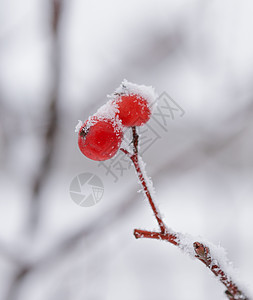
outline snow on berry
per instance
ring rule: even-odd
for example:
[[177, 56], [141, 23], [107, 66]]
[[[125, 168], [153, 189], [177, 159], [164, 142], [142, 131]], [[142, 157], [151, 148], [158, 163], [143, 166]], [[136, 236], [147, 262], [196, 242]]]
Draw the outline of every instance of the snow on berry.
[[155, 107], [158, 96], [155, 92], [153, 87], [152, 86], [138, 85], [130, 82], [125, 79], [124, 79], [120, 86], [120, 87], [117, 88], [113, 94], [108, 96], [108, 97], [113, 99], [115, 100], [117, 99], [119, 95], [126, 95], [124, 96], [133, 95], [137, 95], [141, 98], [145, 99], [146, 100], [151, 111], [151, 113], [154, 107]]
[[111, 158], [115, 155], [119, 148], [122, 140], [123, 134], [121, 126], [117, 126], [112, 119], [105, 118], [93, 116], [86, 121], [80, 129], [78, 139], [78, 143], [80, 151], [87, 157], [93, 160], [100, 161], [106, 160]]
[[118, 108], [118, 116], [121, 121], [122, 121], [122, 125], [129, 127], [136, 126], [140, 126], [144, 124], [149, 120], [151, 115], [151, 111], [146, 100], [138, 95], [136, 94], [132, 94], [134, 95], [125, 95], [119, 96], [119, 97], [115, 102], [115, 104]]
[[124, 80], [121, 85], [114, 93], [111, 97], [114, 101], [112, 102], [118, 110], [117, 114], [119, 118], [122, 122], [122, 125], [129, 127], [136, 126], [140, 126], [146, 123], [150, 119], [153, 107], [156, 103], [156, 96], [153, 88], [142, 85], [139, 85], [131, 83], [126, 80]]
[[124, 80], [120, 86], [109, 98], [108, 102], [98, 109], [98, 111], [83, 124], [80, 120], [76, 127], [76, 131], [79, 132], [78, 141], [79, 148], [84, 155], [93, 160], [105, 160], [114, 156], [118, 150], [122, 141], [123, 133], [123, 126], [131, 127], [132, 126], [141, 126], [149, 120], [157, 97], [152, 87], [134, 84]]
[[78, 123], [75, 128], [75, 132], [79, 132], [81, 127], [82, 127], [83, 123], [81, 120], [78, 120]]
[[112, 100], [108, 100], [106, 104], [102, 105], [97, 111], [95, 114], [98, 118], [103, 117], [101, 118], [115, 119], [116, 114], [118, 113], [118, 109], [117, 108], [114, 104]]

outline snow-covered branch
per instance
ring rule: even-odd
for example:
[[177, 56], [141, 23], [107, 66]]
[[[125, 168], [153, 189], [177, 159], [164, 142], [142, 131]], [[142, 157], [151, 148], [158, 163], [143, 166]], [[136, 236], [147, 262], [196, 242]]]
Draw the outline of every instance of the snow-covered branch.
[[225, 250], [221, 246], [216, 246], [206, 241], [202, 241], [198, 238], [193, 237], [187, 234], [178, 233], [172, 231], [167, 228], [156, 205], [155, 204], [152, 193], [152, 182], [147, 176], [145, 170], [145, 166], [138, 153], [138, 135], [135, 127], [132, 128], [133, 136], [133, 153], [131, 154], [128, 150], [122, 149], [120, 150], [124, 153], [132, 160], [138, 177], [144, 192], [150, 204], [152, 210], [160, 228], [160, 232], [156, 232], [137, 229], [134, 230], [134, 235], [136, 239], [143, 238], [147, 238], [160, 240], [164, 240], [180, 248], [184, 253], [188, 254], [192, 257], [197, 259], [205, 264], [226, 288], [225, 293], [230, 300], [235, 300], [239, 299], [246, 300], [250, 299], [240, 287], [240, 283], [233, 278], [233, 269], [230, 262], [227, 259]]

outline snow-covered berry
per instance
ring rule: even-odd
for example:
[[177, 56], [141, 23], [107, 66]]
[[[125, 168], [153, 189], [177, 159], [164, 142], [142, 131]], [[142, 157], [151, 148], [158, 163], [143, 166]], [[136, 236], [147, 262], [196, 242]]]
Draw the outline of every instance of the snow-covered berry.
[[118, 116], [124, 126], [128, 127], [135, 126], [140, 126], [144, 124], [150, 119], [151, 113], [151, 109], [150, 109], [148, 101], [139, 95], [137, 94], [133, 94], [129, 95], [123, 95], [119, 97], [119, 98], [115, 100], [115, 104], [118, 110]]
[[78, 144], [81, 152], [87, 157], [93, 160], [100, 161], [106, 160], [111, 158], [115, 155], [119, 148], [122, 141], [123, 134], [121, 124], [112, 119], [102, 118], [103, 117], [92, 116], [82, 126], [79, 131], [78, 140]]

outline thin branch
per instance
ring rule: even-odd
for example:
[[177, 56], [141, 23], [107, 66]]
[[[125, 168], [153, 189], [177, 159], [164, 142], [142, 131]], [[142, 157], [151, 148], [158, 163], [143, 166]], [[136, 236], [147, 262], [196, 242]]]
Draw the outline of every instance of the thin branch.
[[196, 255], [195, 257], [204, 263], [214, 274], [214, 275], [218, 277], [221, 282], [226, 286], [227, 290], [226, 292], [225, 292], [229, 299], [242, 299], [247, 300], [248, 298], [244, 295], [242, 291], [240, 291], [236, 284], [237, 283], [234, 283], [222, 269], [219, 264], [217, 264], [216, 260], [211, 256], [209, 248], [203, 244], [196, 241], [193, 245]]
[[[237, 299], [249, 300], [238, 287], [222, 269], [215, 259], [211, 256], [209, 248], [203, 244], [198, 242], [193, 242], [193, 246], [195, 253], [195, 257], [206, 265], [213, 273], [217, 277], [218, 277], [222, 284], [224, 284], [227, 289], [225, 292], [230, 300]], [[159, 232], [155, 232], [143, 230], [135, 229], [134, 231], [134, 235], [136, 239], [143, 238], [147, 238], [167, 241], [172, 244], [181, 248], [184, 246], [181, 242], [176, 233], [169, 233], [163, 234]]]
[[138, 145], [139, 136], [138, 135], [136, 129], [136, 127], [132, 127], [133, 141], [133, 152], [132, 156], [126, 149], [121, 148], [120, 150], [128, 156], [129, 156], [132, 161], [134, 165], [140, 182], [142, 186], [154, 214], [159, 226], [162, 233], [166, 233], [167, 229], [165, 224], [162, 219], [161, 215], [158, 209], [154, 203], [151, 193], [148, 187], [147, 181], [145, 180], [144, 173], [139, 162]]
[[128, 150], [122, 149], [120, 150], [124, 153], [131, 159], [133, 163], [140, 182], [147, 197], [160, 228], [161, 232], [155, 232], [137, 229], [134, 230], [134, 235], [136, 239], [143, 238], [147, 238], [160, 240], [164, 240], [182, 249], [183, 249], [187, 246], [192, 248], [194, 254], [193, 256], [206, 265], [227, 289], [225, 292], [226, 296], [231, 300], [241, 299], [244, 300], [250, 300], [242, 291], [238, 286], [222, 268], [220, 264], [211, 254], [209, 247], [201, 243], [196, 241], [191, 244], [185, 245], [185, 242], [181, 241], [185, 238], [181, 233], [179, 234], [168, 230], [165, 224], [160, 216], [160, 213], [157, 208], [153, 200], [147, 183], [144, 174], [144, 170], [142, 170], [139, 162], [138, 149], [138, 135], [135, 127], [132, 128], [133, 134], [133, 152], [132, 156]]
[[179, 246], [178, 239], [178, 237], [173, 233], [165, 233], [165, 234], [158, 232], [153, 232], [144, 230], [136, 229], [134, 231], [134, 235], [136, 239], [143, 238], [150, 238], [154, 239], [163, 240], [167, 241], [173, 244], [174, 245]]

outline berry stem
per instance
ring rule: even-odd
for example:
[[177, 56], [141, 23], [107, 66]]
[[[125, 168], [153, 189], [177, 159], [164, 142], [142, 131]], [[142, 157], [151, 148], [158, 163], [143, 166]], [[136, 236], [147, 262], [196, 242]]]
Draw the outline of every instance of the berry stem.
[[133, 128], [132, 126], [133, 146], [133, 154], [132, 154], [128, 151], [125, 149], [121, 148], [120, 150], [128, 156], [132, 161], [134, 165], [137, 175], [149, 202], [152, 210], [160, 228], [162, 234], [167, 232], [166, 224], [163, 221], [160, 213], [154, 202], [144, 176], [144, 173], [139, 162], [139, 158], [138, 147], [139, 137], [135, 125]]
[[[147, 179], [144, 174], [145, 174], [141, 167], [140, 160], [138, 152], [138, 147], [139, 137], [137, 133], [136, 127], [132, 127], [132, 134], [133, 138], [132, 142], [133, 146], [133, 153], [131, 153], [127, 150], [123, 148], [119, 149], [124, 153], [130, 158], [133, 163], [138, 177], [156, 219], [160, 228], [160, 232], [155, 232], [137, 229], [134, 230], [134, 235], [136, 239], [143, 238], [147, 238], [160, 240], [164, 240], [182, 249], [186, 246], [181, 240], [184, 236], [183, 234], [179, 234], [170, 230], [168, 230], [163, 220], [159, 211], [154, 202], [150, 191], [148, 186]], [[238, 299], [245, 300], [250, 300], [239, 288], [238, 286], [225, 271], [221, 268], [220, 264], [216, 259], [212, 257], [210, 253], [210, 249], [205, 245], [196, 241], [190, 245], [193, 249], [193, 253], [195, 253], [195, 258], [204, 263], [220, 281], [226, 288], [225, 293], [229, 300], [234, 300]]]

